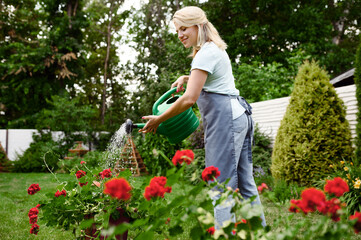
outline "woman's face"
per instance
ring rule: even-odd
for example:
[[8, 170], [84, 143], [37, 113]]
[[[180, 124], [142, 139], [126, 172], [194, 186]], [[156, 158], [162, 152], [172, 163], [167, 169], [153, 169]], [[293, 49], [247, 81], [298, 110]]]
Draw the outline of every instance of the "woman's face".
[[185, 48], [194, 47], [192, 46], [197, 46], [198, 28], [196, 25], [189, 27], [179, 26], [175, 21], [174, 25], [175, 25], [179, 40], [181, 41]]

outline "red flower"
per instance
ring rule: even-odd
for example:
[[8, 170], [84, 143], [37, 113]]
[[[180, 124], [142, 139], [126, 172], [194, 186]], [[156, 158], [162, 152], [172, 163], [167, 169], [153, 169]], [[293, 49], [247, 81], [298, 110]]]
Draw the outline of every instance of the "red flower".
[[213, 235], [215, 231], [215, 230], [214, 226], [211, 227], [206, 230], [210, 235]]
[[213, 181], [213, 177], [216, 178], [220, 176], [220, 172], [217, 167], [211, 166], [206, 168], [205, 168], [202, 173], [202, 179], [207, 182], [208, 181]]
[[259, 186], [257, 187], [259, 188], [257, 188], [260, 194], [261, 193], [262, 193], [264, 189], [269, 189], [267, 185], [264, 183], [263, 183]]
[[99, 175], [103, 178], [101, 179], [107, 178], [111, 178], [112, 176], [111, 169], [109, 168], [110, 169], [106, 169], [99, 173]]
[[31, 184], [27, 191], [28, 191], [29, 196], [30, 195], [33, 195], [42, 189], [39, 187], [39, 184]]
[[131, 196], [130, 192], [132, 188], [131, 187], [129, 183], [124, 179], [122, 178], [118, 178], [120, 179], [112, 179], [106, 182], [105, 185], [104, 193], [109, 195], [120, 200], [128, 200]]
[[333, 221], [337, 221], [336, 222], [340, 220], [340, 214], [338, 210], [341, 209], [340, 203], [341, 204], [340, 200], [336, 198], [334, 198], [326, 202], [326, 204], [317, 208], [319, 212], [323, 214], [323, 215], [327, 215], [331, 217]]
[[177, 150], [173, 158], [172, 157], [172, 161], [175, 166], [179, 163], [181, 165], [185, 161], [188, 166], [194, 159], [194, 154], [192, 150]]
[[148, 185], [145, 189], [144, 196], [148, 201], [153, 197], [160, 197], [164, 198], [164, 194], [167, 192], [170, 193], [172, 189], [171, 187], [165, 187], [167, 179], [166, 177], [160, 176], [158, 177], [153, 177], [150, 182], [149, 187]]
[[37, 207], [32, 208], [30, 209], [28, 214], [29, 218], [34, 215], [38, 215], [39, 211]]
[[88, 184], [88, 182], [83, 183], [79, 182], [80, 187], [82, 187]]
[[66, 196], [67, 192], [64, 190], [61, 191], [57, 190], [56, 194], [55, 192], [55, 197], [57, 197], [62, 196], [60, 195]]
[[86, 164], [86, 162], [85, 161], [81, 161], [80, 164]]
[[301, 194], [301, 199], [302, 201], [301, 208], [306, 214], [309, 212], [314, 212], [316, 207], [320, 207], [322, 208], [326, 203], [326, 197], [324, 193], [324, 192], [314, 188], [307, 188], [309, 189], [305, 189]]
[[357, 220], [354, 225], [353, 227], [355, 232], [356, 233], [357, 233], [361, 232], [361, 213], [356, 211], [355, 214], [349, 217], [350, 220], [357, 219]]
[[37, 223], [38, 217], [38, 215], [33, 215], [29, 216], [29, 222], [30, 224], [34, 224]]
[[37, 203], [36, 208], [38, 208], [42, 205], [38, 204]]
[[87, 174], [86, 173], [86, 172], [82, 170], [80, 170], [76, 172], [76, 176], [78, 180], [79, 179]]
[[35, 222], [35, 224], [33, 224], [30, 230], [30, 233], [33, 234], [37, 235], [37, 234], [39, 230], [39, 224], [38, 226]]
[[343, 195], [344, 193], [349, 191], [349, 187], [347, 183], [341, 178], [339, 177], [337, 177], [332, 180], [326, 180], [326, 184], [324, 188], [324, 191], [330, 194], [334, 194], [337, 197], [339, 197]]

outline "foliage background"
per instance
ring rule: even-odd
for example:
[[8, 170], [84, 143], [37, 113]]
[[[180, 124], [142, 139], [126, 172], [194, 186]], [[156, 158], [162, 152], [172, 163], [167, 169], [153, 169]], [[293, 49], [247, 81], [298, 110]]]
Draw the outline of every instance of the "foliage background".
[[[306, 59], [315, 59], [334, 77], [352, 67], [359, 39], [361, 0], [311, 2], [284, 0], [260, 1], [246, 0], [242, 1], [214, 0], [203, 1], [193, 0], [157, 0], [141, 1], [141, 8], [124, 8], [125, 0], [79, 0], [75, 1], [61, 0], [5, 0], [0, 2], [0, 59], [0, 98], [0, 128], [33, 128], [65, 131], [64, 138], [58, 143], [61, 155], [65, 156], [66, 150], [74, 139], [92, 141], [99, 150], [106, 148], [106, 142], [128, 117], [137, 123], [143, 115], [149, 115], [153, 104], [179, 76], [189, 73], [191, 60], [188, 56], [190, 52], [180, 43], [170, 22], [172, 14], [183, 6], [194, 5], [199, 6], [205, 10], [209, 19], [215, 26], [228, 45], [227, 51], [232, 61], [236, 86], [249, 102], [261, 101], [288, 96], [292, 91], [298, 66]], [[129, 53], [118, 51], [121, 44], [127, 44], [136, 52], [135, 60], [126, 62]], [[165, 142], [158, 141], [153, 147], [158, 149], [173, 148]], [[72, 135], [77, 131], [84, 131], [86, 136]], [[95, 132], [107, 131], [99, 138]], [[130, 85], [136, 85], [135, 90], [130, 91]], [[190, 146], [186, 141], [182, 147]]]

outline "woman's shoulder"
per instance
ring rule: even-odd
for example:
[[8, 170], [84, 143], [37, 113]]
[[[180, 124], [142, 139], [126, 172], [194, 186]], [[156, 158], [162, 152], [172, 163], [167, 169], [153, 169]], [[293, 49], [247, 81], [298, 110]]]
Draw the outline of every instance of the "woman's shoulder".
[[204, 43], [202, 47], [201, 46], [201, 51], [202, 49], [205, 50], [211, 50], [218, 51], [222, 51], [213, 41], [209, 41], [209, 42]]
[[221, 54], [222, 52], [222, 51], [217, 45], [212, 42], [206, 42], [201, 48], [197, 54], [197, 56], [199, 52], [199, 55], [210, 56], [214, 57]]

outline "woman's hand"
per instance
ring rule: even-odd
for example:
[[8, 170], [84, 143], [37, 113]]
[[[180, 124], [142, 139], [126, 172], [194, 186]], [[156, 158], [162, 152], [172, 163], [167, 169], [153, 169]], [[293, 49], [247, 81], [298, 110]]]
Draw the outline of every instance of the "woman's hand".
[[184, 90], [183, 85], [188, 82], [189, 76], [185, 75], [184, 75], [180, 77], [171, 85], [171, 88], [177, 87], [177, 92]]
[[151, 132], [156, 133], [156, 131], [158, 127], [161, 122], [159, 120], [159, 116], [153, 115], [148, 115], [150, 116], [145, 116], [141, 118], [143, 119], [147, 119], [149, 120], [143, 128], [138, 131], [139, 132], [146, 133]]

